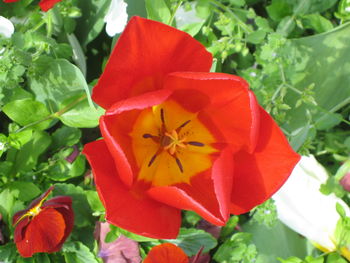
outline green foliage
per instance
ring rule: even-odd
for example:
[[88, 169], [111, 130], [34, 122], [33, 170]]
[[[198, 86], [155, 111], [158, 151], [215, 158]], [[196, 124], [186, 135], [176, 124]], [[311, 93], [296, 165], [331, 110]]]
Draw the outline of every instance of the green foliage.
[[163, 240], [163, 241], [172, 243], [182, 248], [188, 256], [191, 256], [196, 255], [199, 250], [203, 247], [203, 252], [207, 252], [213, 248], [217, 245], [217, 241], [216, 240], [213, 236], [206, 232], [202, 230], [197, 229], [193, 229], [181, 228], [178, 236], [177, 239], [175, 239]]
[[231, 238], [226, 240], [219, 248], [214, 255], [214, 259], [218, 262], [227, 263], [238, 263], [240, 262], [244, 263], [248, 263], [254, 261], [256, 257], [257, 253], [256, 247], [251, 243], [252, 238], [251, 234], [247, 233], [235, 233]]
[[277, 212], [276, 208], [272, 199], [267, 200], [267, 201], [251, 210], [250, 214], [252, 215], [252, 220], [255, 221], [260, 224], [264, 224], [269, 227], [271, 227], [276, 223], [277, 219]]

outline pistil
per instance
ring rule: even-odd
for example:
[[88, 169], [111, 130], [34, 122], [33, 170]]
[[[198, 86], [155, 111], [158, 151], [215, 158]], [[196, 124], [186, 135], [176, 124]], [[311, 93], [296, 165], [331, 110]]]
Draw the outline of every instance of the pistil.
[[143, 134], [143, 138], [147, 139], [151, 139], [155, 142], [159, 144], [159, 147], [157, 151], [151, 158], [148, 164], [148, 168], [153, 164], [157, 156], [163, 151], [167, 151], [175, 160], [182, 174], [184, 170], [181, 162], [176, 153], [177, 153], [178, 148], [185, 148], [189, 145], [201, 147], [205, 145], [201, 142], [193, 141], [186, 142], [187, 138], [185, 136], [181, 138], [180, 131], [181, 133], [181, 129], [191, 122], [191, 119], [186, 121], [173, 131], [168, 132], [166, 128], [165, 119], [164, 109], [160, 109], [160, 118], [162, 125], [159, 131], [159, 135], [154, 135], [147, 133]]

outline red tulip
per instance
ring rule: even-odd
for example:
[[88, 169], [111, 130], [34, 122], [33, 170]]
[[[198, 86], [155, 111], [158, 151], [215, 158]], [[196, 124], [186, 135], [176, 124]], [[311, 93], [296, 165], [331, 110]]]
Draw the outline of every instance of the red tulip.
[[45, 200], [53, 189], [53, 185], [43, 194], [32, 202], [27, 209], [17, 212], [13, 218], [13, 223], [15, 227], [14, 238], [17, 248], [22, 257], [31, 257], [34, 253], [43, 252], [52, 253], [60, 250], [64, 242], [71, 232], [74, 224], [74, 214], [72, 208], [72, 199], [68, 196], [58, 196], [46, 201]]
[[[44, 10], [45, 12], [52, 8], [55, 4], [61, 1], [62, 0], [41, 0], [39, 3], [39, 5], [43, 12]], [[6, 3], [10, 3], [20, 1], [18, 0], [2, 0]]]
[[167, 262], [172, 263], [170, 262], [183, 263], [188, 263], [189, 261], [188, 257], [182, 249], [171, 243], [164, 243], [153, 247], [149, 252], [147, 256], [144, 260], [143, 263], [154, 263]]
[[217, 225], [224, 225], [231, 213], [235, 214], [244, 213], [266, 200], [281, 187], [300, 158], [290, 147], [284, 135], [270, 116], [258, 104], [255, 97], [244, 80], [236, 76], [217, 73], [204, 73], [210, 69], [212, 58], [202, 45], [185, 33], [155, 21], [134, 17], [129, 23], [113, 51], [105, 70], [93, 92], [93, 99], [108, 110], [100, 120], [100, 128], [104, 139], [86, 145], [83, 151], [91, 165], [99, 195], [106, 209], [107, 220], [111, 223], [135, 233], [155, 238], [176, 238], [181, 222], [181, 209], [195, 211], [208, 221]]

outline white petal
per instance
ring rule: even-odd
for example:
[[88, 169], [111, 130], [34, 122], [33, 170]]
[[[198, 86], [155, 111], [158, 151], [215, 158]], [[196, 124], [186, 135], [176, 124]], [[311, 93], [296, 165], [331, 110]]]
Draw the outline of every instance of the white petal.
[[193, 5], [191, 10], [187, 11], [183, 6], [180, 6], [177, 10], [175, 14], [175, 18], [177, 26], [178, 27], [180, 28], [184, 26], [189, 24], [202, 22], [204, 20], [196, 16], [195, 6]]
[[113, 37], [115, 34], [120, 33], [123, 31], [127, 22], [128, 16], [126, 9], [127, 9], [127, 3], [126, 3], [122, 0], [112, 0], [108, 11], [106, 16], [105, 16], [104, 20], [106, 23], [106, 31], [109, 36]]
[[0, 16], [0, 34], [1, 34], [7, 38], [10, 38], [14, 32], [14, 26], [11, 21], [7, 19], [4, 17]]
[[295, 168], [287, 181], [279, 191], [273, 196], [276, 206], [279, 219], [290, 228], [332, 252], [336, 249], [334, 242], [334, 234], [337, 222], [340, 217], [336, 210], [336, 203], [340, 203], [349, 215], [350, 211], [347, 205], [333, 194], [326, 196], [319, 191], [321, 184], [327, 180], [328, 175], [324, 168], [317, 162], [315, 157], [302, 157], [302, 158]]

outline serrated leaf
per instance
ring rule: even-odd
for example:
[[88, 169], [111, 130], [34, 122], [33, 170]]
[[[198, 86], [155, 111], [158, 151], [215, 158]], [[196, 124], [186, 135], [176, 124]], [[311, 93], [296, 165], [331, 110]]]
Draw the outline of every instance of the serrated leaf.
[[83, 243], [79, 242], [66, 242], [63, 247], [62, 250], [66, 263], [98, 263], [97, 259], [96, 258], [92, 252]]

